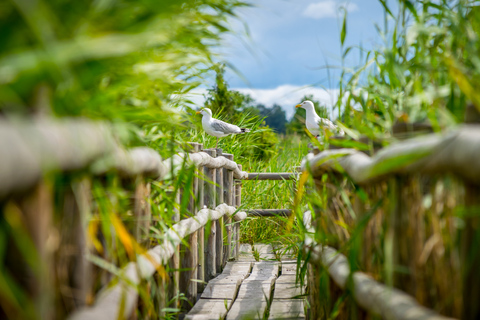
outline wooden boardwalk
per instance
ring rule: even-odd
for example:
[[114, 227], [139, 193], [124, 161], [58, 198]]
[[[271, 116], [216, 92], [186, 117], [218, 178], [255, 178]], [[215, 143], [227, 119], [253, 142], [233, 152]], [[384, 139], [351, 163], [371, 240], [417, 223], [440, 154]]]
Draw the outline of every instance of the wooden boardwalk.
[[233, 262], [228, 262], [221, 274], [210, 281], [198, 301], [185, 318], [190, 320], [247, 319], [305, 319], [304, 296], [305, 288], [296, 284], [296, 260], [286, 260], [291, 257], [282, 257], [279, 262], [270, 245], [254, 245], [255, 250], [259, 257], [259, 261], [255, 260], [251, 245], [242, 244], [240, 248], [240, 254], [238, 260]]

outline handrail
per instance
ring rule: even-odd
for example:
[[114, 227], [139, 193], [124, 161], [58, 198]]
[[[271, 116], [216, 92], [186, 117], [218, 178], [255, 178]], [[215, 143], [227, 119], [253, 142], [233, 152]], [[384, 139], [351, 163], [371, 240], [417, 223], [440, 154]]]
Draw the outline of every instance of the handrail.
[[380, 316], [384, 319], [391, 320], [411, 320], [415, 319], [430, 320], [441, 320], [454, 319], [440, 315], [434, 311], [422, 306], [412, 297], [400, 290], [389, 287], [376, 281], [364, 273], [360, 272], [354, 272], [352, 276], [347, 257], [330, 247], [315, 243], [314, 239], [307, 234], [315, 232], [311, 224], [312, 219], [310, 210], [303, 214], [303, 222], [307, 231], [304, 250], [310, 250], [310, 262], [325, 266], [330, 276], [340, 288], [345, 289], [347, 285], [347, 281], [351, 276], [353, 283], [353, 291], [351, 292], [356, 302], [367, 311]]
[[29, 189], [40, 180], [44, 172], [54, 170], [67, 171], [81, 169], [92, 164], [94, 173], [100, 174], [115, 168], [120, 174], [132, 176], [142, 174], [158, 179], [166, 178], [172, 172], [176, 172], [185, 162], [197, 166], [205, 166], [209, 168], [226, 168], [233, 171], [235, 179], [244, 179], [249, 175], [245, 171], [241, 171], [236, 163], [223, 157], [213, 158], [204, 152], [190, 154], [186, 153], [175, 155], [171, 158], [163, 160], [153, 149], [143, 147], [126, 150], [118, 144], [108, 124], [84, 119], [70, 119], [64, 120], [41, 119], [33, 121], [13, 122], [4, 120], [0, 120], [0, 187], [0, 199], [14, 193]]
[[445, 134], [431, 134], [401, 142], [383, 149], [371, 157], [361, 152], [351, 149], [326, 150], [315, 156], [309, 156], [302, 165], [302, 169], [305, 170], [310, 167], [314, 176], [318, 176], [327, 171], [345, 172], [352, 178], [355, 183], [362, 184], [381, 179], [393, 174], [420, 173], [438, 174], [451, 173], [458, 175], [463, 179], [472, 183], [480, 183], [480, 177], [480, 130], [479, 126], [467, 125]]
[[[204, 209], [200, 210], [194, 217], [182, 220], [170, 228], [166, 233], [163, 243], [151, 249], [145, 254], [141, 255], [137, 258], [137, 262], [130, 262], [123, 268], [122, 272], [123, 276], [118, 283], [110, 287], [107, 285], [99, 295], [99, 298], [93, 306], [80, 309], [71, 314], [68, 319], [74, 320], [111, 319], [127, 318], [132, 313], [138, 294], [137, 290], [133, 286], [139, 284], [140, 280], [152, 276], [160, 265], [164, 265], [173, 255], [177, 246], [181, 243], [183, 238], [195, 232], [207, 224], [208, 221], [215, 221], [225, 215], [234, 217], [237, 222], [246, 219], [246, 212], [236, 212], [236, 208], [225, 204], [221, 204], [214, 209], [216, 210]], [[123, 302], [124, 307], [120, 308]]]

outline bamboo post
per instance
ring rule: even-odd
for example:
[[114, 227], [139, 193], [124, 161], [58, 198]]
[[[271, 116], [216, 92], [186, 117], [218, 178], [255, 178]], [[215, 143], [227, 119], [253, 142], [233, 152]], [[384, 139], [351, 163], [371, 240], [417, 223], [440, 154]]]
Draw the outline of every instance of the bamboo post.
[[[224, 168], [223, 172], [224, 202], [228, 205], [232, 206], [234, 198], [233, 192], [234, 188], [233, 183], [233, 172], [229, 170]], [[232, 219], [229, 217], [224, 219], [225, 223], [225, 228], [227, 236], [227, 243], [224, 247], [224, 253], [223, 264], [225, 264], [230, 258], [232, 254], [231, 246], [232, 244], [232, 227], [231, 223]], [[229, 160], [233, 161], [233, 154], [223, 154], [223, 156]]]
[[58, 317], [63, 318], [68, 314], [87, 303], [87, 297], [91, 294], [92, 286], [92, 264], [86, 259], [88, 249], [86, 235], [86, 218], [90, 210], [90, 190], [91, 188], [89, 179], [84, 179], [71, 183], [71, 188], [67, 188], [62, 199], [62, 210], [60, 228], [60, 245], [58, 251], [58, 259], [55, 264], [64, 266], [64, 271], [58, 274], [58, 283], [69, 284], [69, 287], [64, 287], [60, 294], [61, 294], [63, 302], [65, 315]]
[[480, 249], [478, 245], [480, 242], [480, 187], [477, 185], [465, 184], [465, 205], [467, 209], [467, 214], [465, 218], [465, 226], [461, 236], [461, 251], [463, 275], [463, 285], [462, 294], [463, 298], [462, 315], [462, 319], [466, 319], [471, 320], [476, 319], [480, 319], [480, 266]]
[[[179, 308], [179, 301], [178, 296], [180, 289], [180, 245], [178, 245], [173, 255], [171, 260], [169, 262], [169, 266], [172, 271], [169, 276], [170, 276], [170, 284], [168, 288], [168, 297], [173, 299], [174, 308]], [[172, 219], [174, 223], [180, 221], [180, 213], [179, 211], [181, 199], [181, 195], [180, 190], [176, 191], [174, 203], [177, 205], [174, 209], [174, 215]]]
[[[217, 228], [216, 222], [212, 222], [210, 230], [206, 231], [207, 241], [207, 245], [205, 249], [205, 261], [206, 265], [205, 270], [206, 271], [205, 278], [208, 281], [212, 279], [216, 276], [216, 246]], [[215, 199], [215, 195], [216, 187], [212, 182], [216, 182], [216, 172], [222, 169], [217, 170], [213, 168], [205, 168], [205, 175], [206, 179], [205, 184], [205, 191], [204, 195], [205, 199], [205, 205], [210, 209], [214, 209], [216, 205]], [[216, 157], [216, 149], [210, 149], [204, 151], [212, 157]]]
[[[30, 194], [21, 198], [19, 205], [24, 216], [24, 220], [29, 234], [37, 252], [38, 260], [38, 276], [29, 278], [28, 289], [34, 303], [37, 314], [40, 319], [55, 319], [55, 309], [53, 306], [53, 286], [51, 281], [53, 280], [53, 248], [47, 247], [47, 240], [53, 228], [52, 221], [53, 206], [52, 191], [50, 186], [41, 181]], [[25, 262], [20, 266], [13, 265], [15, 272], [24, 272]], [[16, 261], [17, 259], [9, 259], [8, 254], [6, 261]], [[29, 269], [28, 273], [33, 274]]]
[[150, 222], [151, 222], [151, 210], [149, 201], [150, 191], [150, 184], [145, 182], [144, 177], [138, 176], [135, 183], [134, 202], [134, 214], [136, 218], [135, 231], [135, 239], [140, 243], [144, 245], [148, 246]]
[[[221, 273], [223, 265], [224, 249], [223, 245], [224, 225], [224, 218], [222, 217], [215, 222], [216, 236], [215, 244], [216, 242], [215, 248], [216, 258], [215, 256], [216, 263], [215, 261], [216, 272]], [[216, 188], [216, 204], [218, 205], [224, 203], [224, 191], [223, 187], [224, 181], [223, 169], [216, 170], [216, 175], [215, 180], [217, 185]], [[222, 156], [222, 149], [216, 148], [216, 157]]]
[[[197, 278], [198, 254], [198, 232], [193, 232], [188, 238], [187, 245], [181, 249], [181, 257], [180, 266], [182, 270], [180, 273], [180, 291], [185, 293], [186, 300], [183, 304], [183, 309], [186, 310], [190, 309], [190, 305], [195, 304], [197, 297], [197, 282], [191, 280]], [[193, 180], [191, 192], [189, 195], [182, 195], [190, 197], [188, 208], [191, 214], [194, 214], [195, 208], [195, 202], [194, 195], [198, 194], [198, 178], [194, 178]], [[195, 151], [195, 143], [192, 143], [193, 147]]]
[[[197, 284], [197, 294], [202, 293], [204, 289], [205, 273], [205, 228], [201, 227], [198, 231], [198, 248], [197, 275], [197, 279], [200, 280]], [[197, 177], [198, 184], [196, 196], [197, 202], [195, 213], [204, 208], [204, 181]], [[196, 146], [196, 152], [199, 152], [203, 150], [203, 144], [198, 143]], [[200, 166], [197, 170], [197, 176], [203, 175], [204, 168]]]
[[[241, 199], [242, 185], [242, 181], [240, 180], [236, 180], [235, 187], [235, 204], [238, 209], [241, 205]], [[236, 229], [235, 246], [235, 259], [239, 259], [238, 258], [240, 251], [240, 221], [235, 224]], [[239, 164], [238, 166], [241, 171], [242, 169], [242, 165]]]
[[398, 272], [403, 269], [407, 268], [409, 264], [409, 249], [406, 245], [405, 237], [406, 233], [405, 227], [408, 226], [408, 221], [405, 221], [408, 217], [405, 212], [406, 208], [405, 201], [409, 201], [403, 195], [403, 189], [404, 185], [407, 181], [407, 178], [400, 176], [391, 177], [389, 184], [391, 204], [388, 227], [385, 243], [385, 252], [391, 252], [391, 257], [386, 257], [387, 280], [387, 284], [391, 284], [397, 288], [409, 292], [408, 284], [409, 280], [408, 279], [409, 275], [405, 272]]

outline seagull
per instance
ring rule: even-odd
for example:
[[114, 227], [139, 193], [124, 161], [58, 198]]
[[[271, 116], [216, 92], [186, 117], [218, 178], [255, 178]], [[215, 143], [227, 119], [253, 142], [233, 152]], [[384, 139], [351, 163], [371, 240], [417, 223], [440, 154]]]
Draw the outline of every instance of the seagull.
[[202, 108], [201, 110], [196, 112], [196, 114], [202, 114], [202, 125], [205, 132], [217, 138], [216, 149], [218, 145], [218, 137], [225, 137], [231, 134], [242, 134], [250, 131], [250, 129], [243, 128], [239, 128], [238, 126], [224, 122], [218, 119], [212, 118], [212, 111], [208, 108]]
[[306, 100], [300, 104], [296, 105], [296, 108], [302, 108], [306, 110], [306, 119], [305, 123], [308, 130], [311, 134], [318, 138], [322, 128], [323, 130], [327, 129], [341, 136], [344, 136], [344, 131], [333, 123], [333, 122], [328, 119], [319, 117], [315, 111], [314, 104], [310, 101]]

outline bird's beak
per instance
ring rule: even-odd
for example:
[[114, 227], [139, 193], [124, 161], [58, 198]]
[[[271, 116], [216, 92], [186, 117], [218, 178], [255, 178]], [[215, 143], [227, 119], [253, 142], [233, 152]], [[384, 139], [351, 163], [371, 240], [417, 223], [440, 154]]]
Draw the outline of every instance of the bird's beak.
[[201, 111], [197, 111], [196, 114], [201, 114]]
[[301, 104], [299, 104], [294, 107], [297, 108], [301, 107]]

